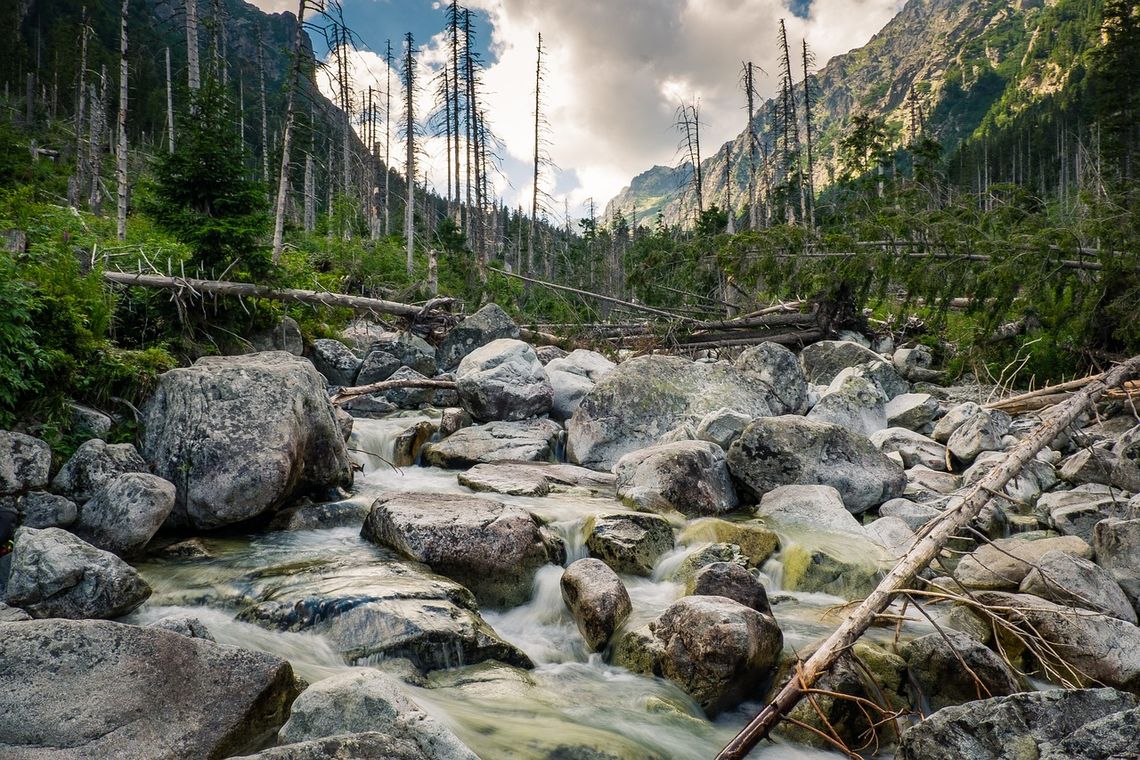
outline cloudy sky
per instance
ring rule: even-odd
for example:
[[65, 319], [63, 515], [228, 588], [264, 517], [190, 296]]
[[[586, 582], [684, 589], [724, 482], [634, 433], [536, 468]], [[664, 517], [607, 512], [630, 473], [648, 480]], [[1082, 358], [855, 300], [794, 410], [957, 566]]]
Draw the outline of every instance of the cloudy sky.
[[[550, 128], [549, 153], [560, 170], [541, 184], [554, 199], [552, 215], [560, 218], [566, 201], [575, 215], [590, 197], [601, 207], [637, 174], [657, 164], [676, 164], [678, 136], [672, 125], [679, 98], [700, 100], [704, 151], [707, 155], [744, 128], [743, 96], [738, 84], [741, 62], [749, 59], [774, 76], [761, 77], [757, 87], [766, 98], [775, 90], [777, 20], [784, 17], [793, 46], [806, 37], [821, 67], [830, 57], [866, 43], [900, 8], [903, 0], [468, 0], [463, 4], [479, 12], [477, 33], [487, 66], [484, 75], [488, 120], [503, 144], [504, 177], [497, 184], [508, 204], [530, 206], [535, 46], [538, 33], [543, 34], [547, 71], [543, 101]], [[389, 39], [398, 55], [405, 31], [415, 36], [418, 59], [424, 67], [437, 68], [444, 59], [443, 14], [440, 0], [342, 0], [347, 24], [360, 37], [359, 49], [348, 53], [355, 87], [384, 89], [387, 73], [382, 54]], [[447, 181], [442, 137], [425, 145], [426, 180], [441, 187]], [[269, 11], [296, 10], [296, 0], [250, 0]], [[430, 109], [431, 95], [426, 90], [421, 96], [420, 114]], [[313, 42], [325, 55], [320, 39]]]

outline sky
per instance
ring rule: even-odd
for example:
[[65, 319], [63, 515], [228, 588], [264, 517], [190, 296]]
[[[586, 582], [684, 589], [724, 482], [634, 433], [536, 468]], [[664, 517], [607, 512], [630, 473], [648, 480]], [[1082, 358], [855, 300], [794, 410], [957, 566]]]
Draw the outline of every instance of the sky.
[[[767, 72], [756, 84], [764, 98], [772, 95], [776, 86], [778, 21], [785, 18], [792, 47], [806, 39], [820, 67], [833, 56], [864, 44], [901, 8], [902, 0], [468, 0], [464, 5], [477, 12], [477, 39], [486, 67], [483, 73], [487, 120], [501, 142], [502, 176], [496, 178], [496, 188], [508, 205], [529, 209], [531, 199], [536, 45], [538, 33], [543, 34], [545, 69], [543, 107], [548, 125], [547, 150], [556, 167], [539, 180], [552, 219], [561, 220], [566, 206], [576, 219], [591, 198], [600, 209], [638, 174], [656, 165], [676, 165], [680, 160], [674, 114], [681, 99], [701, 103], [702, 151], [708, 156], [745, 127], [744, 98], [738, 83], [742, 62], [750, 60]], [[357, 50], [346, 51], [355, 88], [384, 90], [388, 72], [382, 55], [389, 38], [398, 57], [405, 32], [413, 32], [421, 80], [426, 83], [445, 60], [443, 3], [438, 0], [342, 0], [346, 24], [357, 35]], [[444, 137], [424, 139], [420, 177], [438, 188], [447, 184]], [[249, 0], [266, 11], [296, 11], [297, 0]], [[432, 110], [431, 87], [425, 87], [417, 96], [417, 113], [426, 114]], [[313, 38], [319, 55], [332, 55], [321, 41]], [[321, 84], [331, 96], [331, 82]]]

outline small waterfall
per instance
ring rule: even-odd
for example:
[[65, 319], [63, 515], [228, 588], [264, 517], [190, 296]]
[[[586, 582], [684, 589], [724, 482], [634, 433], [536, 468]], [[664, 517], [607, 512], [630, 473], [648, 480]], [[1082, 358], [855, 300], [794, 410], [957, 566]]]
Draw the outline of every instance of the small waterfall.
[[402, 432], [420, 422], [434, 419], [417, 411], [385, 417], [381, 419], [355, 419], [348, 445], [351, 458], [362, 467], [366, 476], [379, 469], [391, 467], [395, 457], [395, 441]]

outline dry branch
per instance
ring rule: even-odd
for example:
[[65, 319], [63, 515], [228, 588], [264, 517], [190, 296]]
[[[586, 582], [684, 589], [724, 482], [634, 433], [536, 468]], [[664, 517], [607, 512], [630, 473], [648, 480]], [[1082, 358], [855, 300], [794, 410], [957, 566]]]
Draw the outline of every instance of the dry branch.
[[995, 492], [1001, 492], [1009, 481], [1041, 450], [1072, 424], [1087, 406], [1140, 370], [1140, 356], [1136, 356], [1107, 373], [1102, 380], [1091, 381], [1068, 400], [1056, 406], [1036, 430], [1007, 453], [1003, 461], [968, 491], [966, 497], [956, 509], [948, 511], [924, 528], [919, 539], [871, 593], [840, 625], [803, 665], [802, 679], [793, 679], [783, 686], [776, 696], [717, 756], [717, 760], [741, 760], [801, 699], [807, 689], [834, 664], [837, 659], [853, 645], [879, 614], [889, 606], [895, 595], [908, 588], [915, 576], [936, 557], [950, 538], [974, 519]]
[[339, 404], [358, 396], [406, 388], [446, 390], [456, 390], [456, 381], [425, 379], [407, 378], [403, 379], [381, 381], [367, 385], [342, 388], [330, 399], [333, 404]]

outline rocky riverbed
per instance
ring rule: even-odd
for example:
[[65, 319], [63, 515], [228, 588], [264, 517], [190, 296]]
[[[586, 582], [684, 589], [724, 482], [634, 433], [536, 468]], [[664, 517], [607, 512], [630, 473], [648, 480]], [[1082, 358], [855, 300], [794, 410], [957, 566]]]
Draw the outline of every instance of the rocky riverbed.
[[[1035, 425], [941, 389], [924, 348], [873, 346], [860, 336], [790, 350], [768, 343], [720, 360], [651, 355], [614, 362], [598, 353], [529, 346], [506, 314], [492, 304], [466, 319], [438, 348], [412, 336], [352, 330], [346, 343], [321, 339], [304, 349], [287, 324], [272, 333], [264, 353], [206, 359], [166, 374], [145, 410], [139, 447], [91, 439], [54, 473], [47, 444], [18, 432], [0, 432], [0, 506], [21, 515], [14, 551], [0, 566], [0, 754], [5, 758], [711, 758], [744, 724], [769, 693], [923, 532]], [[924, 574], [920, 586], [867, 633], [755, 757], [821, 759], [843, 744], [866, 755], [906, 758], [999, 758], [1015, 745], [1033, 757], [1129, 757], [1140, 729], [1140, 418], [1119, 403], [1091, 414], [1040, 453]], [[406, 387], [330, 404], [336, 388], [402, 378], [455, 380], [454, 390]]]

